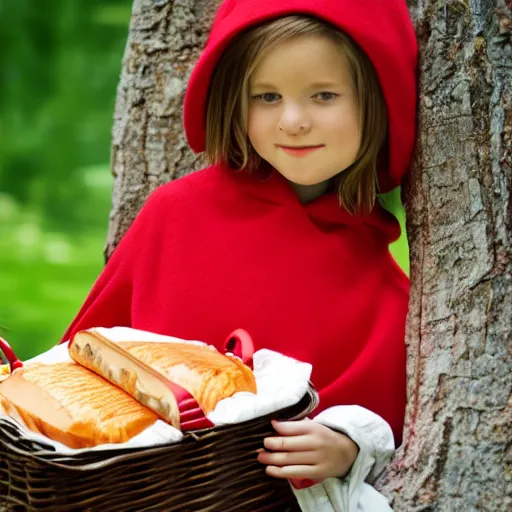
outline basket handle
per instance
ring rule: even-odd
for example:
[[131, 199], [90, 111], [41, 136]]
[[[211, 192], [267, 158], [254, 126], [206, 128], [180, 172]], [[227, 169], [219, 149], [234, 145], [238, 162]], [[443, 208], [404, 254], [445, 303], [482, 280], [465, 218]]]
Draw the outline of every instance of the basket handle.
[[237, 329], [229, 335], [224, 344], [224, 353], [231, 353], [240, 358], [245, 364], [251, 368], [253, 367], [254, 344], [252, 338], [248, 332], [243, 329]]
[[23, 363], [19, 360], [7, 341], [0, 337], [0, 351], [2, 351], [6, 358], [9, 364], [11, 374], [15, 370], [23, 367]]

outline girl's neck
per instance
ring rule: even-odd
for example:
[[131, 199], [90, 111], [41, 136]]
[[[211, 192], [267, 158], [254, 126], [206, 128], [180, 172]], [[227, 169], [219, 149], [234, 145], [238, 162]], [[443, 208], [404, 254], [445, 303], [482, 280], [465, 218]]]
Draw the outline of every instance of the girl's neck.
[[297, 195], [300, 202], [304, 204], [313, 201], [321, 196], [326, 193], [329, 189], [329, 181], [325, 181], [314, 185], [302, 185], [290, 182], [291, 186]]

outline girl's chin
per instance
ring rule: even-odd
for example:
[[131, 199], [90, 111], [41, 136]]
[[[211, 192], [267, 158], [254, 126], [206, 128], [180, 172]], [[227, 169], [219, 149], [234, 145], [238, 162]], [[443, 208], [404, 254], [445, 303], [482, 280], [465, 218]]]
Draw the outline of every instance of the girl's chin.
[[288, 174], [281, 173], [288, 181], [297, 186], [306, 187], [318, 187], [322, 185], [326, 185], [330, 181], [330, 177], [326, 178], [322, 177], [320, 178], [299, 176]]

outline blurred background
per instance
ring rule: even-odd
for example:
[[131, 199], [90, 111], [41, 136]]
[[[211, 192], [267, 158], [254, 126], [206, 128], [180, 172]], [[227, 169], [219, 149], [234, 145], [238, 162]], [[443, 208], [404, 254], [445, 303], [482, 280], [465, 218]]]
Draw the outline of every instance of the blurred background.
[[[21, 359], [32, 357], [55, 345], [76, 313], [103, 265], [103, 247], [106, 235], [112, 180], [109, 167], [112, 120], [116, 91], [129, 24], [132, 0], [53, 0], [42, 7], [28, 0], [0, 0], [0, 335], [9, 341]], [[392, 249], [402, 267], [408, 272], [407, 240], [403, 237]], [[403, 224], [404, 214], [400, 205], [399, 194], [395, 191], [385, 200]]]
[[28, 0], [0, 0], [0, 335], [8, 340], [22, 359], [35, 355], [57, 343], [80, 306], [103, 264], [103, 249], [110, 206], [111, 178], [109, 167], [112, 119], [117, 85], [130, 20], [131, 0], [53, 0], [42, 5]]

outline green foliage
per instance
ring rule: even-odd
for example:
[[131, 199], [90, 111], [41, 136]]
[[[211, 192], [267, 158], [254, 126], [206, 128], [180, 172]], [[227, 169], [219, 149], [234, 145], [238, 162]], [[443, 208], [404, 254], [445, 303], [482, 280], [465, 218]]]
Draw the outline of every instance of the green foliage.
[[41, 8], [26, 0], [10, 0], [7, 5], [0, 3], [0, 191], [7, 193], [23, 204], [39, 210], [43, 218], [54, 228], [74, 229], [76, 222], [83, 223], [89, 220], [83, 210], [75, 207], [77, 201], [87, 201], [82, 184], [82, 169], [109, 161], [111, 128], [115, 94], [127, 33], [131, 4], [129, 0], [111, 0], [107, 3], [97, 0], [54, 0]]
[[0, 222], [0, 265], [3, 270], [0, 282], [0, 335], [9, 341], [20, 358], [25, 359], [33, 356], [56, 344], [76, 312], [102, 266], [101, 237], [96, 233], [73, 238], [63, 233], [43, 231], [41, 219], [36, 215], [13, 208], [12, 204], [0, 198], [0, 208], [4, 208], [3, 222], [7, 211], [15, 212], [16, 220], [11, 223]]
[[26, 359], [40, 353], [56, 344], [75, 315], [103, 265], [102, 252], [110, 203], [110, 179], [107, 167], [85, 171], [90, 189], [88, 194], [93, 200], [89, 205], [92, 224], [103, 221], [104, 229], [89, 229], [85, 226], [73, 235], [60, 231], [50, 231], [40, 214], [29, 207], [22, 207], [7, 195], [0, 196], [0, 335], [9, 341], [20, 358]]
[[112, 121], [117, 84], [126, 40], [132, 2], [128, 0], [53, 0], [41, 6], [27, 0], [0, 0], [0, 335], [10, 341], [22, 359], [34, 356], [56, 343], [80, 306], [103, 264], [102, 255], [109, 209], [111, 180], [109, 166]]
[[383, 207], [394, 215], [400, 223], [401, 231], [401, 235], [399, 239], [390, 245], [390, 251], [398, 264], [407, 275], [409, 275], [410, 268], [409, 261], [409, 250], [406, 232], [406, 217], [404, 208], [401, 199], [401, 189], [398, 187], [393, 190], [380, 196], [380, 201]]

